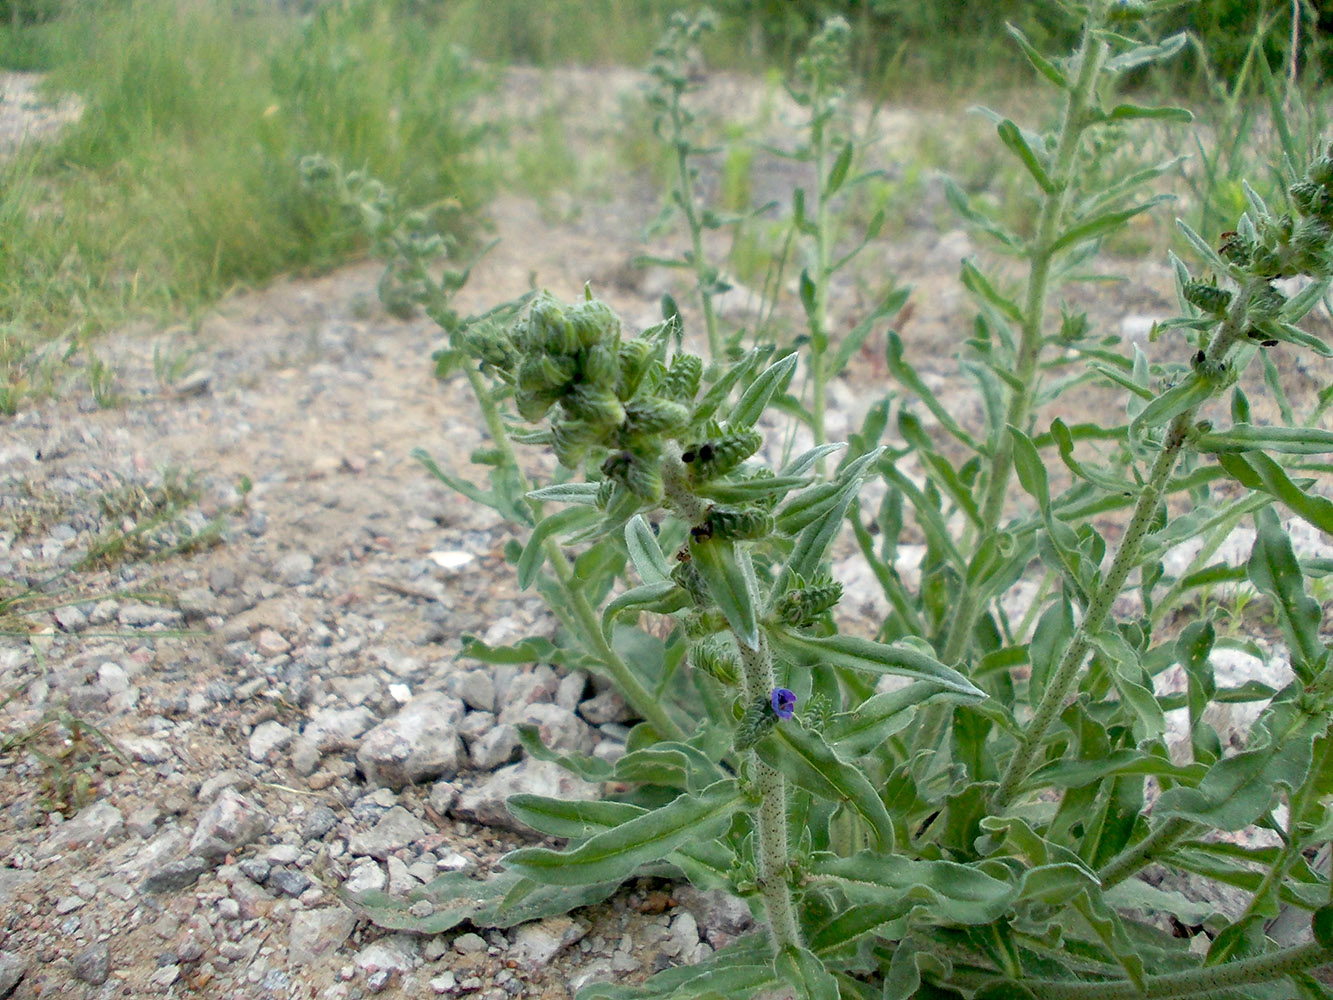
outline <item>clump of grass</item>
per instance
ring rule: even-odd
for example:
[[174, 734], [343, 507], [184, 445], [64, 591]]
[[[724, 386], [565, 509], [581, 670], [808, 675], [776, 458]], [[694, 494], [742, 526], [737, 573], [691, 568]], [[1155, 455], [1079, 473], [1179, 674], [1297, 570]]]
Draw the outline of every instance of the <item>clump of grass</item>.
[[39, 345], [59, 337], [78, 343], [136, 313], [189, 314], [238, 284], [260, 284], [280, 273], [329, 266], [361, 251], [359, 232], [303, 189], [297, 164], [312, 151], [369, 168], [418, 202], [450, 198], [469, 216], [487, 197], [489, 175], [473, 157], [483, 132], [465, 113], [485, 81], [438, 24], [428, 24], [401, 4], [335, 3], [304, 19], [279, 12], [247, 12], [220, 5], [138, 0], [122, 5], [75, 6], [60, 20], [32, 28], [52, 55], [51, 85], [81, 95], [85, 114], [55, 145], [23, 151], [0, 167], [0, 224], [8, 235], [0, 251], [0, 269], [9, 276], [0, 297], [0, 408], [12, 412], [26, 392], [38, 387]]

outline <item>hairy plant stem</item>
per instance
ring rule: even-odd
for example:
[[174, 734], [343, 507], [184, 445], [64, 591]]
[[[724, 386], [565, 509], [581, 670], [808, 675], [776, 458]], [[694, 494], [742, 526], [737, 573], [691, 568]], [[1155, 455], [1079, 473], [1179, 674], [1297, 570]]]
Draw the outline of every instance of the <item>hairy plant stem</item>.
[[[789, 850], [787, 834], [788, 799], [785, 778], [782, 774], [762, 761], [753, 749], [744, 754], [754, 776], [754, 786], [759, 798], [756, 814], [756, 856], [758, 885], [765, 904], [771, 938], [776, 951], [802, 944], [802, 938], [796, 919], [789, 877]], [[762, 633], [758, 648], [752, 648], [737, 636], [736, 641], [742, 664], [742, 692], [746, 704], [767, 696], [774, 686], [771, 652]]]
[[1088, 982], [1074, 982], [1024, 979], [1023, 986], [1040, 1000], [1154, 1000], [1204, 993], [1217, 993], [1243, 986], [1276, 980], [1288, 975], [1333, 963], [1333, 952], [1311, 942], [1251, 958], [1169, 974], [1144, 976], [1143, 988], [1128, 980]]
[[[809, 318], [811, 332], [810, 375], [813, 386], [811, 433], [816, 447], [826, 443], [825, 417], [826, 399], [826, 386], [825, 357], [828, 347], [827, 313], [830, 275], [829, 266], [831, 234], [830, 214], [825, 186], [826, 180], [827, 139], [822, 118], [825, 112], [817, 109], [812, 126], [814, 141], [814, 159], [816, 178], [816, 237], [813, 311]], [[822, 475], [824, 464], [822, 457], [817, 464]]]
[[692, 262], [697, 276], [701, 306], [708, 338], [710, 363], [717, 364], [721, 361], [722, 347], [717, 320], [712, 303], [712, 293], [708, 287], [713, 280], [705, 260], [702, 234], [703, 226], [695, 206], [695, 197], [688, 158], [692, 148], [685, 136], [687, 126], [679, 105], [680, 97], [677, 93], [670, 109], [678, 178], [677, 196], [691, 234], [692, 246]]
[[1141, 840], [1125, 848], [1096, 873], [1104, 891], [1136, 874], [1180, 840], [1196, 829], [1195, 824], [1178, 816], [1168, 818]]
[[[548, 539], [543, 544], [543, 551], [567, 600], [565, 609], [552, 608], [579, 637], [585, 646], [598, 657], [626, 700], [636, 712], [665, 739], [684, 740], [685, 734], [666, 712], [657, 698], [652, 695], [603, 635], [596, 611], [574, 579], [568, 556], [555, 539]], [[481, 410], [489, 434], [508, 465], [518, 472], [524, 493], [531, 489], [531, 484], [521, 469], [490, 391], [479, 371], [469, 365], [466, 371], [470, 386]], [[541, 520], [541, 504], [531, 501], [534, 521]]]
[[[1115, 598], [1120, 594], [1131, 571], [1138, 565], [1142, 546], [1150, 531], [1165, 487], [1193, 427], [1200, 402], [1175, 415], [1165, 433], [1160, 450], [1142, 488], [1118, 550], [1104, 578], [1090, 600], [1085, 616], [1066, 646], [1017, 747], [1012, 754], [990, 804], [995, 812], [1008, 805], [1019, 785], [1028, 775], [1033, 759], [1043, 743], [1047, 731], [1061, 711], [1081, 669], [1092, 640], [1104, 627]], [[1241, 286], [1225, 319], [1214, 335], [1199, 366], [1203, 370], [1221, 370], [1228, 352], [1245, 333], [1249, 299], [1264, 281], [1255, 278]], [[1221, 391], [1221, 379], [1214, 384], [1214, 392]]]
[[[1005, 422], [1009, 425], [1024, 430], [1030, 418], [1037, 388], [1038, 363], [1044, 340], [1045, 315], [1050, 291], [1050, 273], [1056, 254], [1051, 248], [1060, 234], [1073, 181], [1075, 160], [1083, 133], [1090, 124], [1087, 114], [1106, 56], [1106, 43], [1099, 34], [1106, 4], [1098, 2], [1092, 5], [1076, 58], [1079, 74], [1067, 94], [1058, 129], [1058, 142], [1050, 173], [1054, 189], [1043, 197], [1029, 252], [1030, 267], [1019, 345], [1014, 370], [1021, 388], [1011, 391]], [[977, 537], [985, 538], [995, 533], [1002, 517], [1013, 467], [1013, 448], [1008, 433], [997, 434], [996, 449], [986, 487]], [[956, 664], [964, 655], [980, 610], [976, 591], [965, 585], [940, 658], [947, 664]]]

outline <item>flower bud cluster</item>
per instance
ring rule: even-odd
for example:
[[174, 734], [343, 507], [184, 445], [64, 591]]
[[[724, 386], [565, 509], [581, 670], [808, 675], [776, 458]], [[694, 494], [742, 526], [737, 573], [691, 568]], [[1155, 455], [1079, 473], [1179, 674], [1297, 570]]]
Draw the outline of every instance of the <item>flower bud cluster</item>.
[[842, 585], [826, 575], [820, 575], [808, 584], [798, 576], [792, 587], [779, 598], [775, 607], [778, 617], [787, 624], [796, 627], [810, 625], [839, 602], [843, 590]]
[[1297, 212], [1259, 218], [1245, 231], [1226, 234], [1219, 251], [1225, 259], [1259, 277], [1274, 279], [1299, 275], [1328, 278], [1333, 273], [1333, 146], [1326, 154], [1315, 160], [1303, 179], [1289, 187], [1289, 195]]

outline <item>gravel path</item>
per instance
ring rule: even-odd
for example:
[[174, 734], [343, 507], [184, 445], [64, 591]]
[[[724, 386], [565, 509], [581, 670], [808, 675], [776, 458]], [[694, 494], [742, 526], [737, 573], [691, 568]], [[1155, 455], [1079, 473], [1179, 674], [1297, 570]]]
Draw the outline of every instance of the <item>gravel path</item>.
[[[745, 906], [680, 887], [636, 882], [600, 906], [508, 930], [421, 936], [384, 933], [342, 902], [343, 888], [404, 893], [447, 871], [490, 872], [503, 852], [532, 840], [502, 808], [515, 790], [590, 797], [598, 790], [521, 754], [513, 726], [533, 722], [552, 747], [615, 757], [633, 720], [617, 697], [589, 677], [540, 666], [486, 668], [458, 656], [463, 633], [502, 643], [553, 628], [536, 598], [516, 592], [502, 554], [510, 529], [431, 480], [408, 453], [420, 445], [444, 466], [468, 472], [468, 453], [482, 441], [463, 381], [435, 382], [429, 359], [439, 331], [386, 316], [374, 298], [379, 267], [361, 264], [315, 280], [288, 281], [225, 301], [195, 332], [134, 330], [98, 346], [117, 374], [120, 406], [96, 409], [82, 383], [0, 425], [0, 579], [16, 581], [0, 597], [34, 589], [0, 616], [0, 642], [0, 736], [0, 838], [0, 997], [354, 998], [441, 995], [564, 998], [593, 978], [638, 977], [675, 963], [696, 961], [751, 926]], [[636, 237], [655, 210], [650, 189], [588, 204], [578, 216], [552, 221], [551, 205], [504, 197], [492, 209], [500, 245], [477, 269], [460, 306], [487, 307], [536, 283], [571, 298], [587, 281], [631, 321], [651, 319], [668, 276], [626, 266], [645, 247]], [[916, 358], [962, 420], [978, 405], [968, 387], [944, 380], [968, 310], [954, 279], [957, 260], [974, 249], [961, 231], [938, 236], [928, 215], [877, 251], [876, 266], [918, 285], [915, 312], [899, 322]], [[1147, 264], [1129, 286], [1086, 293], [1096, 321], [1126, 331], [1170, 303], [1166, 269]], [[870, 353], [834, 389], [833, 434], [854, 424], [884, 372]], [[839, 316], [853, 315], [877, 289], [850, 281], [834, 303]], [[596, 76], [569, 74], [574, 94], [595, 91]], [[513, 92], [548, 84], [536, 75], [516, 77]]]

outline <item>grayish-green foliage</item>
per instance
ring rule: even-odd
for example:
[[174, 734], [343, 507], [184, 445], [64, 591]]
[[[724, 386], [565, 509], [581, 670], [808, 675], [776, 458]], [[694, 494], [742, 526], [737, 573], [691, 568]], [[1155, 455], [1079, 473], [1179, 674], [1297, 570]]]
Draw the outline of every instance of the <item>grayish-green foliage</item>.
[[[1278, 427], [1254, 423], [1237, 379], [1279, 342], [1328, 356], [1329, 346], [1296, 325], [1325, 293], [1333, 263], [1333, 155], [1310, 156], [1285, 132], [1273, 153], [1291, 209], [1270, 208], [1256, 193], [1220, 245], [1182, 226], [1193, 264], [1175, 258], [1181, 312], [1157, 331], [1178, 346], [1179, 365], [1159, 372], [1053, 300], [1110, 235], [1159, 201], [1150, 187], [1172, 164], [1149, 165], [1099, 187], [1090, 163], [1126, 120], [1185, 121], [1187, 111], [1140, 105], [1116, 95], [1124, 73], [1178, 54], [1186, 39], [1152, 37], [1146, 17], [1169, 1], [1068, 4], [1083, 20], [1075, 52], [1052, 55], [1017, 28], [1011, 37], [1063, 108], [1049, 133], [993, 111], [996, 139], [1024, 170], [1039, 207], [1031, 235], [1021, 236], [955, 186], [949, 196], [962, 217], [1027, 267], [1021, 288], [969, 261], [959, 277], [976, 305], [976, 321], [956, 360], [985, 403], [980, 425], [961, 426], [912, 368], [896, 335], [886, 342], [892, 385], [843, 449], [822, 441], [822, 387], [851, 357], [826, 320], [827, 284], [840, 265], [830, 233], [839, 190], [858, 181], [856, 140], [837, 111], [846, 95], [846, 25], [832, 20], [816, 36], [790, 89], [807, 110], [818, 190], [796, 195], [792, 219], [809, 260], [799, 292], [809, 331], [800, 348], [762, 343], [702, 360], [683, 351], [674, 303], [661, 324], [632, 336], [593, 294], [568, 304], [543, 293], [462, 321], [446, 305], [462, 274], [433, 277], [419, 219], [394, 229], [388, 193], [321, 163], [310, 170], [368, 216], [396, 263], [387, 287], [423, 304], [451, 335], [438, 371], [469, 378], [493, 442], [474, 458], [491, 469], [487, 488], [432, 464], [443, 481], [506, 515], [529, 539], [512, 547], [520, 584], [540, 591], [563, 624], [558, 643], [539, 637], [500, 649], [467, 639], [464, 654], [493, 662], [557, 662], [610, 677], [641, 718], [620, 762], [554, 754], [525, 732], [528, 752], [624, 790], [601, 804], [518, 797], [513, 813], [568, 846], [514, 851], [500, 880], [464, 891], [458, 879], [423, 891], [443, 909], [422, 923], [385, 898], [361, 901], [384, 926], [442, 930], [461, 920], [499, 926], [585, 904], [634, 874], [665, 874], [743, 896], [767, 927], [696, 966], [666, 970], [640, 986], [590, 985], [580, 1000], [741, 997], [781, 988], [807, 998], [1328, 996], [1310, 970], [1333, 961], [1329, 878], [1311, 859], [1332, 835], [1333, 740], [1327, 732], [1333, 677], [1314, 588], [1329, 570], [1296, 554], [1278, 511], [1333, 529], [1333, 505], [1313, 488], [1333, 441], [1317, 424], [1333, 395]], [[1222, 646], [1244, 644], [1192, 612], [1202, 589], [1240, 573], [1271, 603], [1295, 676], [1286, 688], [1221, 685], [1210, 658]], [[893, 609], [874, 637], [839, 632], [829, 554], [842, 534], [850, 532]], [[1091, 381], [1124, 391], [1125, 418], [1072, 427], [1042, 415], [1062, 393]], [[1249, 901], [1237, 917], [1139, 880], [1149, 865], [1243, 891]], [[1205, 710], [1222, 702], [1260, 702], [1261, 711], [1241, 750], [1225, 749]], [[764, 433], [781, 415], [807, 425], [816, 446], [792, 459], [769, 462]], [[677, 203], [694, 238], [704, 213], [688, 185], [693, 147], [674, 126], [661, 132], [681, 155]], [[530, 483], [515, 457], [515, 445], [553, 447], [564, 469], [552, 484]], [[1249, 518], [1257, 532], [1244, 569], [1207, 561], [1233, 527]], [[926, 542], [920, 582], [910, 587], [896, 569], [897, 542], [909, 520]], [[1208, 555], [1178, 579], [1163, 564], [1166, 549], [1198, 537]], [[1000, 599], [1024, 576], [1045, 580], [1021, 621], [1008, 616]], [[1311, 916], [1309, 935], [1268, 937], [1269, 920], [1291, 909]], [[1188, 710], [1188, 746], [1173, 754], [1166, 744], [1166, 712]], [[1201, 421], [1204, 405], [1230, 394], [1232, 421]], [[1168, 917], [1210, 942], [1205, 952], [1162, 928]], [[1155, 679], [1178, 665], [1187, 689], [1160, 694]], [[669, 638], [637, 626], [645, 612], [671, 618]], [[710, 274], [696, 255], [696, 290], [706, 311]], [[858, 500], [871, 477], [885, 486], [874, 510]], [[920, 409], [935, 415], [949, 448], [923, 430]], [[1265, 829], [1272, 847], [1218, 836]], [[674, 38], [687, 38], [702, 22], [678, 19]], [[1303, 292], [1280, 291], [1281, 278], [1303, 278]], [[669, 119], [684, 87], [658, 105]], [[1131, 592], [1140, 610], [1118, 613]]]

